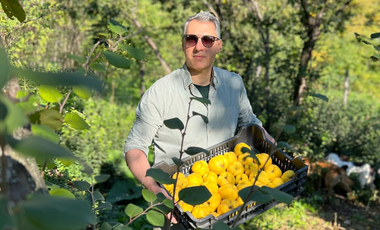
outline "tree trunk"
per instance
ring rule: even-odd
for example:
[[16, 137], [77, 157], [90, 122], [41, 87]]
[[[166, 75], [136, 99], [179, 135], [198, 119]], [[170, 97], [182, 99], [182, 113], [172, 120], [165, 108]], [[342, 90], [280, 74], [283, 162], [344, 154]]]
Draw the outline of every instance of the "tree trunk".
[[[16, 152], [1, 139], [0, 164], [0, 193], [5, 195], [13, 204], [25, 199], [27, 195], [36, 191], [39, 191], [43, 193], [47, 193], [45, 182], [41, 176], [35, 159], [31, 157], [27, 157]], [[5, 96], [16, 102], [16, 95], [20, 87], [16, 78], [12, 78], [2, 90]], [[26, 128], [20, 128], [13, 133], [14, 138], [19, 139], [23, 138], [31, 134], [30, 130]]]
[[343, 102], [344, 107], [348, 106], [347, 105], [347, 100], [349, 92], [349, 71], [350, 70], [346, 69], [345, 76], [345, 88]]

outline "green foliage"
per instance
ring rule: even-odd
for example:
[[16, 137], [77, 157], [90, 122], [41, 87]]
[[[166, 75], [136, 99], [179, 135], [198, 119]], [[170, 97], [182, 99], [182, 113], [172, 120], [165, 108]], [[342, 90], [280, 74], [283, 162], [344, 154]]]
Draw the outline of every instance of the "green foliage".
[[[101, 99], [90, 99], [86, 102], [86, 106], [83, 111], [86, 117], [86, 121], [91, 124], [91, 128], [87, 130], [81, 131], [67, 127], [63, 127], [61, 139], [75, 155], [89, 164], [94, 169], [95, 173], [99, 173], [101, 166], [107, 162], [109, 157], [114, 157], [115, 168], [121, 168], [121, 164], [125, 165], [123, 158], [123, 144], [129, 130], [132, 125], [132, 118], [134, 114], [133, 109], [127, 105], [123, 105], [109, 104], [108, 102]], [[125, 174], [125, 171], [118, 171], [117, 174]]]

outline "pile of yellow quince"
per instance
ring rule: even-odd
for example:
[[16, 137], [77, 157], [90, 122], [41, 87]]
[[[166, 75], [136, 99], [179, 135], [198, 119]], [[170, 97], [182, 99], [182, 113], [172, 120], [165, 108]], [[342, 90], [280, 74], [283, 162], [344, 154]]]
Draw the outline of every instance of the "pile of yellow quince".
[[[175, 180], [178, 176], [176, 193], [173, 197], [173, 184], [164, 186], [177, 202], [178, 200], [178, 192], [184, 188], [194, 186], [206, 186], [212, 195], [209, 200], [201, 204], [195, 206], [188, 204], [181, 200], [178, 203], [185, 212], [189, 211], [195, 218], [200, 219], [205, 217], [210, 214], [217, 217], [243, 204], [244, 202], [238, 193], [242, 189], [253, 185], [254, 181], [256, 186], [266, 186], [274, 188], [288, 181], [294, 176], [295, 172], [289, 169], [283, 173], [281, 169], [276, 165], [272, 164], [272, 160], [267, 153], [256, 154], [258, 162], [248, 152], [244, 153], [242, 151], [243, 146], [251, 150], [249, 145], [242, 142], [234, 146], [234, 150], [211, 158], [208, 163], [203, 160], [199, 160], [192, 165], [190, 174], [186, 176], [182, 173], [177, 173], [172, 176]], [[255, 183], [255, 181], [260, 169], [261, 171]]]

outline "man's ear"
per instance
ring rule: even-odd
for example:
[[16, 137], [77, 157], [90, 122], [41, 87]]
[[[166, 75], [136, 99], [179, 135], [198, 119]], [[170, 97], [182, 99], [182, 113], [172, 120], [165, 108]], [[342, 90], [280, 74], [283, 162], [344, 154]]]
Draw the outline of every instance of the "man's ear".
[[182, 41], [182, 51], [185, 52], [185, 44], [183, 38]]
[[218, 49], [219, 48], [217, 53], [219, 53], [222, 49], [222, 45], [223, 47], [222, 43], [222, 39], [221, 39], [218, 41], [219, 43], [218, 47], [219, 45]]

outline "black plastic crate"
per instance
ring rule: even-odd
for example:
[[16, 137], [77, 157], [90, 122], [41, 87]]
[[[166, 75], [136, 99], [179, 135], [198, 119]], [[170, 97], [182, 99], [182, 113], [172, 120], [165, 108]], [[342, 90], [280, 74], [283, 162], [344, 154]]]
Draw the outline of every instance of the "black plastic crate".
[[[267, 140], [264, 136], [264, 132], [262, 128], [256, 125], [252, 125], [241, 129], [236, 136], [207, 149], [210, 153], [209, 157], [204, 153], [200, 153], [194, 156], [190, 156], [182, 161], [186, 162], [180, 167], [180, 171], [187, 176], [187, 175], [191, 173], [191, 167], [196, 161], [203, 160], [207, 162], [213, 157], [233, 150], [236, 144], [243, 142], [249, 145], [254, 153], [269, 153], [274, 144]], [[272, 156], [272, 163], [278, 165], [283, 172], [290, 169], [296, 172], [295, 173], [294, 177], [289, 181], [275, 188], [294, 196], [300, 194], [304, 189], [306, 181], [308, 166], [303, 162], [301, 158], [293, 158], [281, 150], [276, 150]], [[174, 209], [174, 213], [178, 220], [185, 229], [212, 228], [213, 224], [219, 221], [221, 221], [231, 226], [236, 219], [238, 211], [241, 207], [235, 209], [216, 218], [211, 214], [201, 219], [194, 218], [192, 214], [188, 212], [184, 212], [180, 206], [176, 205]], [[245, 206], [243, 211], [238, 220], [237, 225], [241, 224], [251, 219], [257, 215], [262, 213], [278, 204], [276, 200], [273, 199], [265, 204], [257, 204], [249, 201]], [[176, 171], [177, 167], [174, 163], [170, 165], [164, 162], [154, 165], [154, 168], [159, 168], [171, 175], [173, 175]]]

